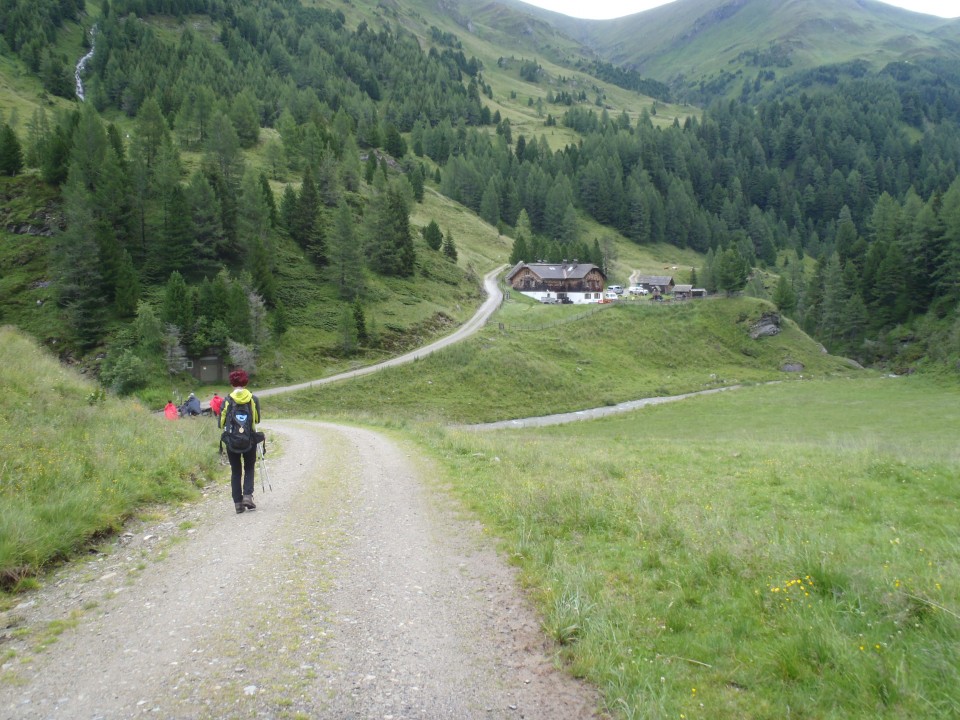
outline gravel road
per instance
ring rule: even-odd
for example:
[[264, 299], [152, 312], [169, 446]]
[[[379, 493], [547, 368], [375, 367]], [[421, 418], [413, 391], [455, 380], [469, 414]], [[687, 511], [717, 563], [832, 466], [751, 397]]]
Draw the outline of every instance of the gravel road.
[[460, 511], [427, 462], [397, 441], [370, 430], [305, 421], [277, 421], [263, 424], [271, 441], [267, 462], [269, 489], [263, 493], [257, 480], [258, 509], [238, 516], [233, 509], [225, 466], [200, 501], [141, 520], [98, 553], [62, 568], [18, 607], [0, 615], [0, 718], [6, 719], [245, 718], [593, 718], [600, 701], [594, 690], [555, 669], [552, 652], [509, 567], [478, 524]]
[[507, 266], [501, 266], [485, 274], [483, 285], [486, 298], [473, 316], [450, 334], [402, 355], [377, 363], [323, 378], [280, 387], [259, 389], [256, 394], [262, 398], [354, 378], [373, 373], [383, 369], [409, 363], [427, 356], [439, 350], [466, 339], [480, 330], [486, 323], [503, 300], [503, 294], [497, 283], [497, 277]]

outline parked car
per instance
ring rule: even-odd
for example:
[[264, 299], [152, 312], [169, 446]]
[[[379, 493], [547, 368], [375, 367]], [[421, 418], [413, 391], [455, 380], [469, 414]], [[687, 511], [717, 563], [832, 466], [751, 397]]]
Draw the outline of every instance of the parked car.
[[604, 302], [610, 302], [619, 300], [619, 295], [613, 291], [608, 290], [604, 292]]
[[634, 285], [629, 287], [628, 291], [630, 295], [644, 295], [644, 296], [649, 294], [649, 290], [642, 286], [638, 285]]
[[545, 296], [540, 298], [540, 302], [544, 304], [557, 304], [560, 302], [557, 297], [549, 296]]
[[618, 285], [611, 285], [607, 287], [607, 291], [615, 292], [618, 296], [623, 294], [623, 290], [622, 286]]

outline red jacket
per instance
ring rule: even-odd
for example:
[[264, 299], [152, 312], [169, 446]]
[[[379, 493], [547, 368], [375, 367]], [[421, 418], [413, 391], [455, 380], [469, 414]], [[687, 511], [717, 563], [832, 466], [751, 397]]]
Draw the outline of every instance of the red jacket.
[[218, 395], [214, 395], [209, 404], [211, 411], [214, 416], [218, 416], [220, 415], [223, 403], [223, 398]]
[[175, 404], [171, 401], [166, 405], [164, 410], [165, 416], [168, 420], [175, 420], [179, 418], [179, 413]]

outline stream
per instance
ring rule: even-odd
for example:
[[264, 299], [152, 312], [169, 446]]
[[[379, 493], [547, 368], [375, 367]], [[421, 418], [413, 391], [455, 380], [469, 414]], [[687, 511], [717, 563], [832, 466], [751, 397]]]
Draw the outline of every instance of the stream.
[[76, 95], [81, 102], [85, 100], [83, 83], [81, 75], [85, 68], [86, 64], [93, 56], [95, 49], [95, 34], [96, 26], [90, 29], [91, 47], [90, 49], [78, 62], [75, 69]]

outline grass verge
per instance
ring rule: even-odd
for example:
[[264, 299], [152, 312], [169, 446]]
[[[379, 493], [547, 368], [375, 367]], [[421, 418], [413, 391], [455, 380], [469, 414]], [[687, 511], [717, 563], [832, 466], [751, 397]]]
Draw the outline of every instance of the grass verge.
[[9, 328], [0, 328], [0, 361], [5, 369], [0, 385], [5, 404], [0, 423], [0, 590], [14, 590], [51, 564], [69, 558], [99, 536], [117, 530], [128, 517], [145, 504], [173, 502], [191, 497], [216, 463], [214, 423], [183, 421], [172, 423], [148, 412], [137, 403], [105, 397], [95, 384], [86, 382], [62, 367], [21, 334]]

